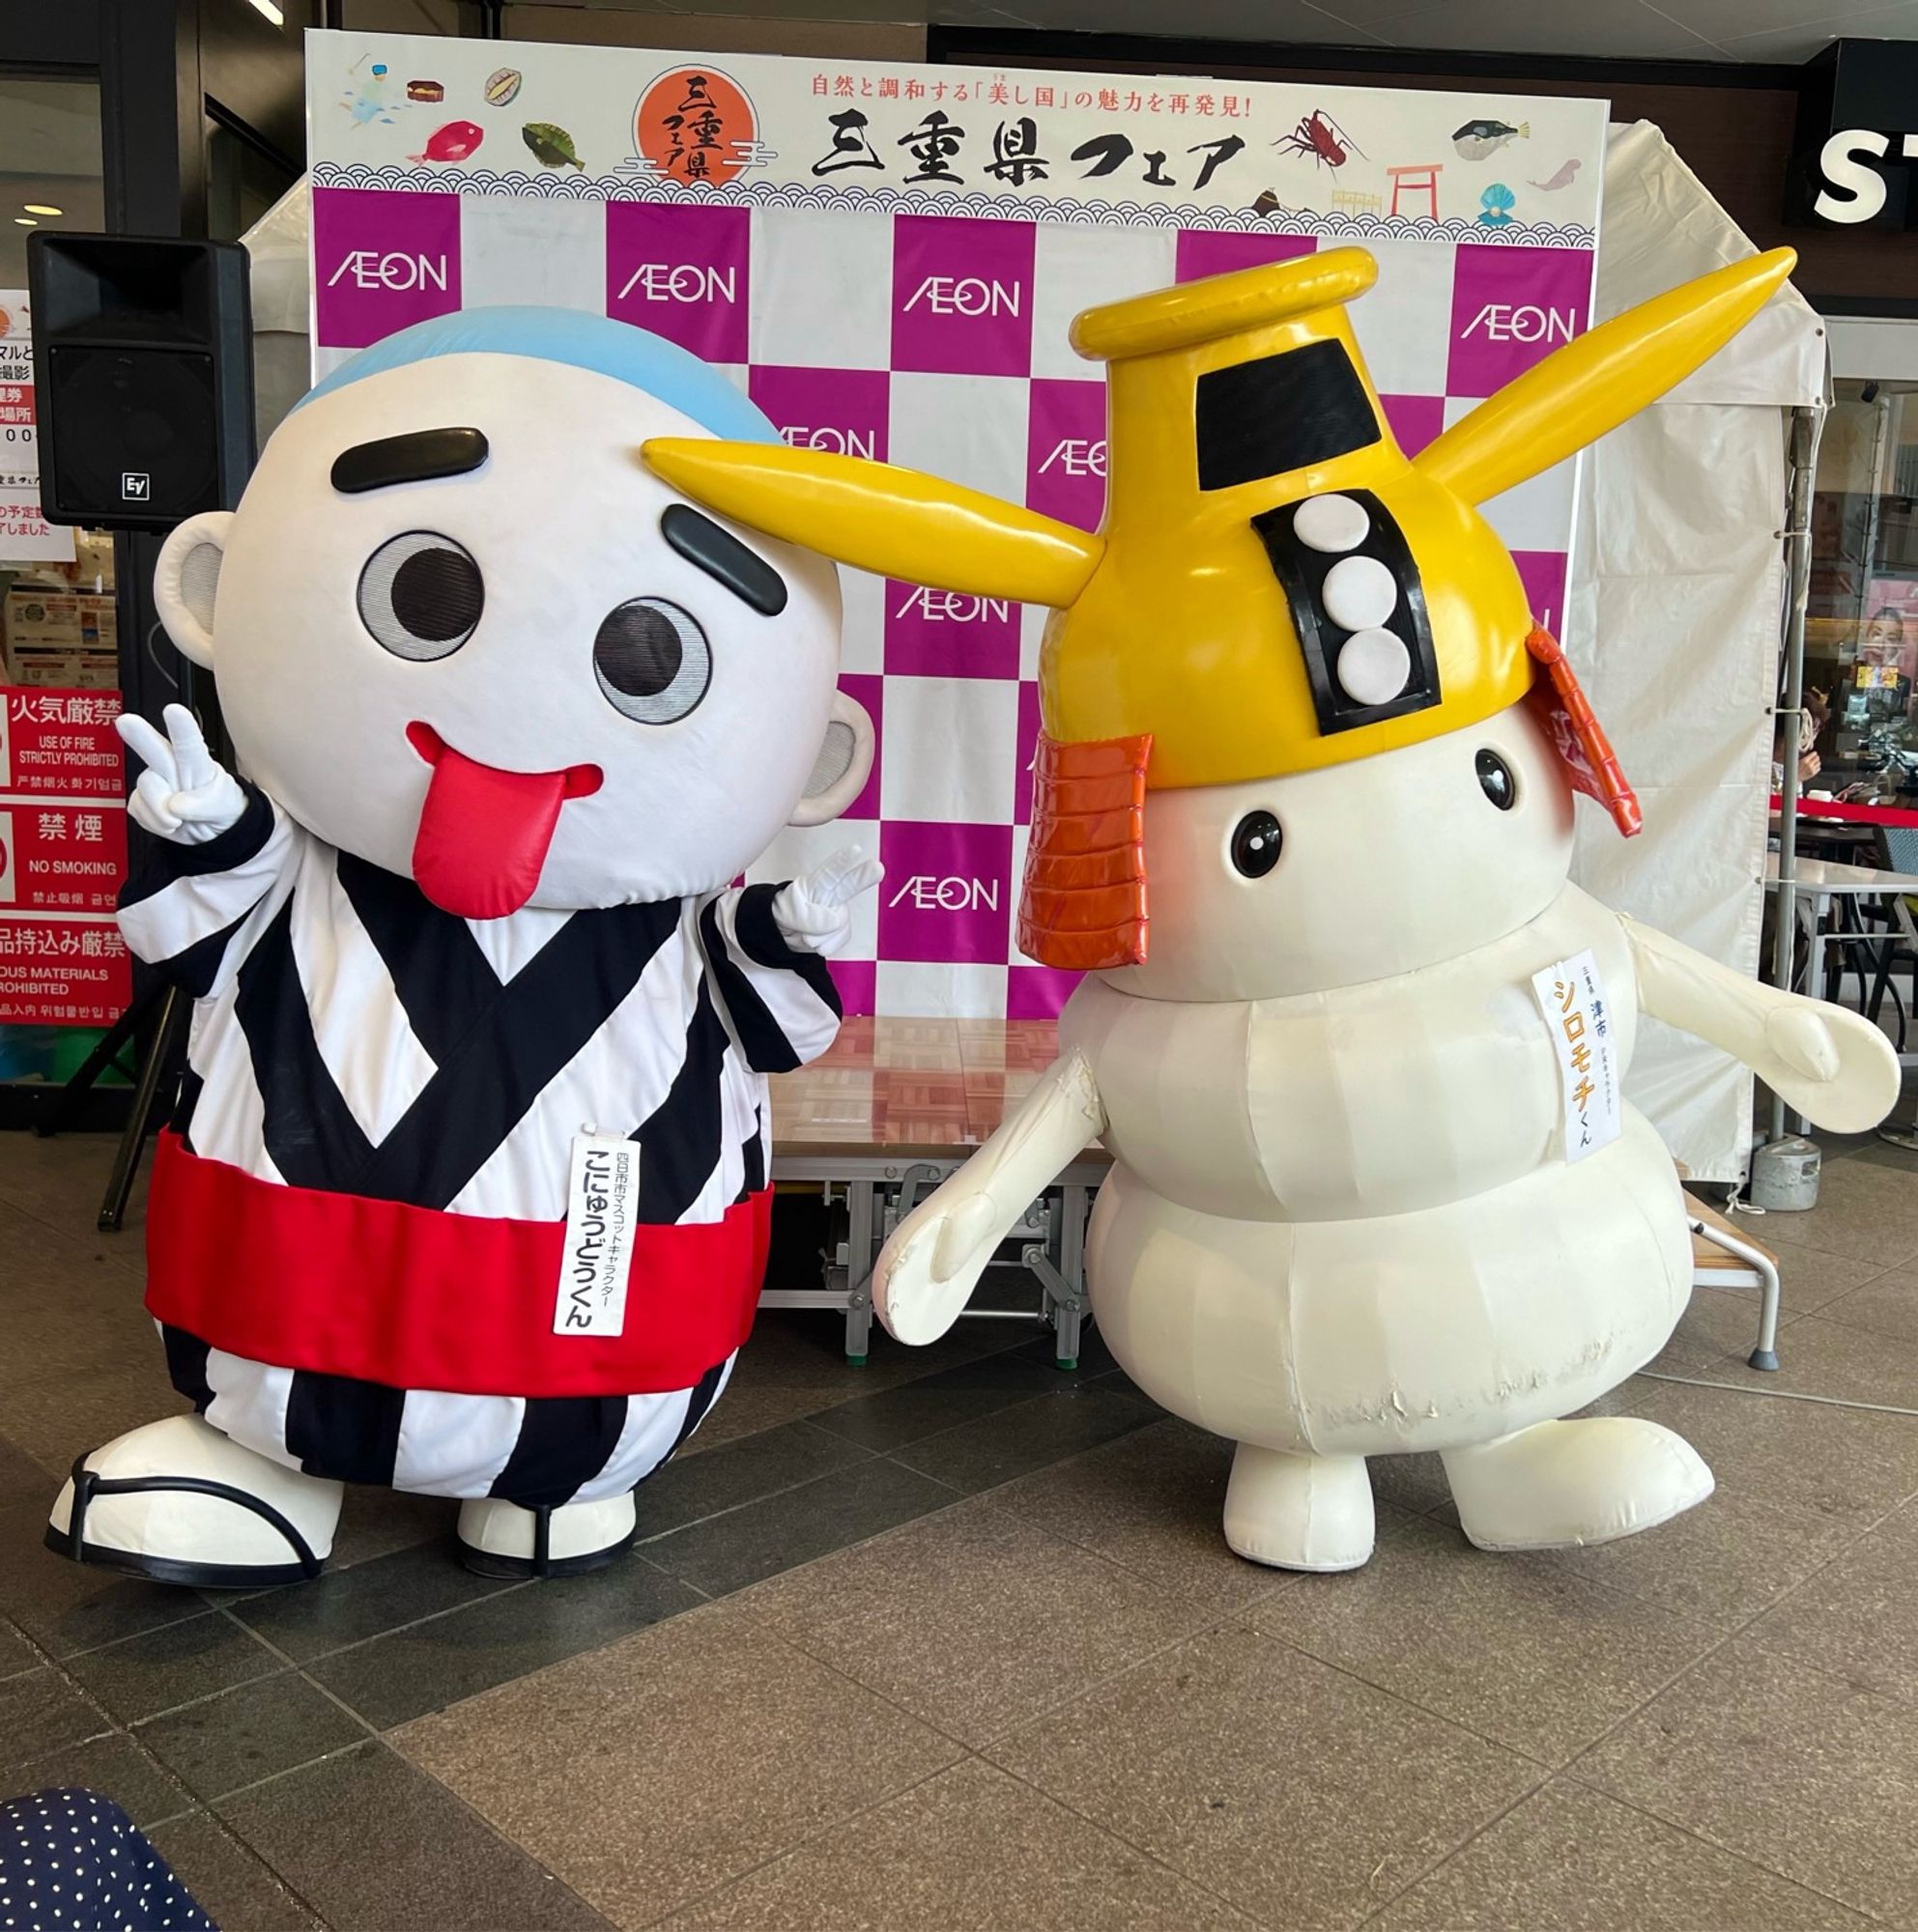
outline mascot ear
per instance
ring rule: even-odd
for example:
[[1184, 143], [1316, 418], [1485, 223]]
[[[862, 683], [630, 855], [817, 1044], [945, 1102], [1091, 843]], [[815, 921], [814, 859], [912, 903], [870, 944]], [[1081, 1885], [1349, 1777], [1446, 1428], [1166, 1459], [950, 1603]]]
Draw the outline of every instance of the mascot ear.
[[199, 514], [178, 526], [165, 541], [157, 562], [155, 579], [155, 604], [171, 641], [187, 659], [204, 668], [212, 668], [214, 660], [214, 618], [216, 590], [232, 512], [215, 511]]
[[839, 691], [804, 796], [787, 822], [796, 827], [817, 826], [836, 818], [851, 806], [865, 786], [874, 760], [875, 739], [871, 719], [861, 704]]

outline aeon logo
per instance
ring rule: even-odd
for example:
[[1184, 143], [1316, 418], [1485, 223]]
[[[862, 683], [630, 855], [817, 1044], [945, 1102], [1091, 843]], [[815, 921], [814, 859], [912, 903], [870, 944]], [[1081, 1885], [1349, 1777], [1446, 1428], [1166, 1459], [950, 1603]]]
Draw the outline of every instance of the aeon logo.
[[930, 276], [924, 278], [905, 305], [906, 313], [923, 306], [934, 314], [972, 317], [1010, 315], [1016, 318], [1020, 315], [1020, 292], [1019, 287], [975, 277]]
[[1488, 304], [1482, 307], [1464, 331], [1466, 339], [1481, 333], [1491, 340], [1531, 344], [1545, 341], [1570, 342], [1574, 332], [1573, 311], [1566, 309], [1548, 309], [1533, 305]]
[[1045, 474], [1056, 469], [1071, 476], [1104, 478], [1107, 473], [1107, 440], [1102, 439], [1064, 439], [1057, 442], [1041, 465], [1039, 473]]
[[438, 257], [361, 249], [348, 252], [328, 281], [329, 289], [347, 279], [351, 286], [365, 291], [408, 292], [428, 289], [445, 292], [448, 284], [448, 267], [445, 255]]
[[999, 909], [1000, 882], [952, 875], [916, 874], [906, 880], [889, 902], [889, 907], [896, 907], [909, 898], [915, 910], [956, 912], [984, 909], [995, 912]]
[[1002, 622], [1009, 621], [1010, 600], [916, 587], [911, 589], [895, 614], [902, 617], [916, 611], [930, 622], [976, 622], [990, 618]]
[[871, 430], [863, 432], [825, 425], [814, 427], [787, 425], [780, 428], [779, 435], [789, 446], [820, 449], [873, 460], [876, 460], [876, 435]]
[[722, 301], [730, 305], [736, 298], [736, 268], [649, 262], [639, 265], [618, 292], [618, 299], [627, 299], [639, 288], [641, 300], [690, 303]]

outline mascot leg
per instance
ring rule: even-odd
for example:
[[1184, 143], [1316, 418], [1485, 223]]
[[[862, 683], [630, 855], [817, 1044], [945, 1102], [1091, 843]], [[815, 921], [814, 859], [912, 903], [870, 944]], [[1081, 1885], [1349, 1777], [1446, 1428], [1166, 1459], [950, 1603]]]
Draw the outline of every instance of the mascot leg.
[[1362, 1566], [1372, 1554], [1375, 1531], [1373, 1498], [1363, 1457], [1325, 1456], [1275, 1450], [1242, 1441], [1237, 1445], [1224, 1509], [1224, 1533], [1230, 1548], [1241, 1556], [1269, 1566], [1315, 1572], [1346, 1571]]
[[599, 1500], [530, 1508], [498, 1498], [471, 1499], [461, 1505], [457, 1533], [464, 1564], [478, 1575], [499, 1577], [525, 1577], [573, 1575], [606, 1566], [631, 1545], [636, 1532], [637, 1509], [632, 1492]]
[[236, 1443], [196, 1415], [175, 1415], [134, 1430], [78, 1459], [52, 1510], [44, 1542], [62, 1555], [165, 1582], [210, 1588], [258, 1588], [314, 1577], [330, 1550], [343, 1498], [343, 1484], [303, 1473]]
[[1465, 1533], [1474, 1545], [1489, 1550], [1543, 1549], [1604, 1543], [1658, 1525], [1707, 1498], [1715, 1485], [1710, 1471], [1697, 1452], [1675, 1433], [1650, 1421], [1629, 1416], [1542, 1422], [1492, 1442], [1443, 1452], [1443, 1461]]

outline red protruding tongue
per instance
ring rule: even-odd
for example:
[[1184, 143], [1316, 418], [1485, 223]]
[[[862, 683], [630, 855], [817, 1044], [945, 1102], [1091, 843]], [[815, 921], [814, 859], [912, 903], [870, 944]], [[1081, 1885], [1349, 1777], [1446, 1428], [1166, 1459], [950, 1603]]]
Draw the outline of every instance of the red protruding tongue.
[[468, 919], [498, 919], [526, 905], [535, 888], [565, 799], [597, 789], [598, 770], [579, 767], [545, 773], [512, 773], [472, 760], [443, 741], [430, 727], [414, 724], [407, 737], [434, 768], [413, 850], [413, 876], [427, 897], [444, 910]]

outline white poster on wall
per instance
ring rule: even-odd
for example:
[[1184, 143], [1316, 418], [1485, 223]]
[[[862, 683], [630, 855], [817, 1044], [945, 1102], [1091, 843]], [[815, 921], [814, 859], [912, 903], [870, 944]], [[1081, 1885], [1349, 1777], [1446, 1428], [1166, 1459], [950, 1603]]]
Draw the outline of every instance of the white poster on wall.
[[0, 289], [0, 569], [16, 562], [72, 561], [76, 553], [72, 528], [48, 525], [41, 514], [38, 447], [29, 300], [27, 291]]

